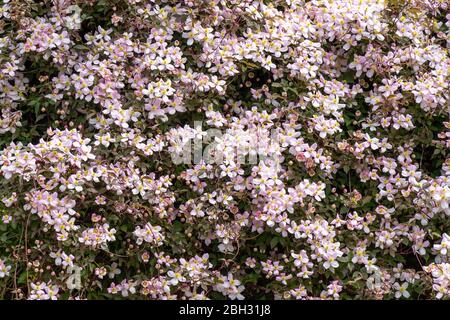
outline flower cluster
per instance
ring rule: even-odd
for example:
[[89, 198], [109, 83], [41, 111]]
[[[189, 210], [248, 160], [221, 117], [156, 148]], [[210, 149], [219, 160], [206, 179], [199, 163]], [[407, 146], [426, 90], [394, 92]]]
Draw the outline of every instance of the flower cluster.
[[53, 285], [50, 283], [41, 282], [43, 283], [31, 283], [31, 291], [28, 298], [30, 300], [56, 300], [58, 299], [58, 295], [59, 289], [57, 285]]

